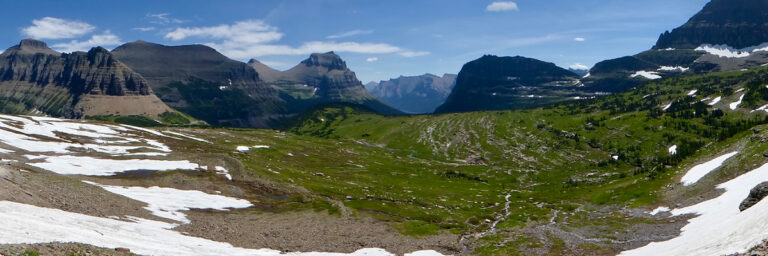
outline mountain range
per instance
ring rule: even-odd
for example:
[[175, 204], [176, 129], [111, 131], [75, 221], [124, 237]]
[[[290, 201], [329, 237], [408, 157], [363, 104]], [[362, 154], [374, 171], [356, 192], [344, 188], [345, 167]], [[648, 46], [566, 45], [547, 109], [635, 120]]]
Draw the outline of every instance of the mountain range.
[[147, 80], [141, 75], [122, 63], [106, 49], [100, 47], [94, 48], [87, 52], [77, 52], [69, 54], [64, 54], [51, 50], [45, 43], [34, 40], [22, 40], [19, 45], [11, 47], [0, 55], [0, 107], [4, 113], [33, 114], [42, 114], [72, 118], [80, 118], [97, 115], [143, 115], [155, 117], [172, 110], [156, 97]]
[[402, 76], [385, 81], [375, 82], [370, 82], [364, 86], [375, 96], [390, 105], [406, 113], [418, 114], [431, 113], [440, 105], [444, 102], [452, 90], [456, 80], [457, 75], [453, 74], [444, 74], [442, 77], [431, 74], [426, 74], [418, 76]]

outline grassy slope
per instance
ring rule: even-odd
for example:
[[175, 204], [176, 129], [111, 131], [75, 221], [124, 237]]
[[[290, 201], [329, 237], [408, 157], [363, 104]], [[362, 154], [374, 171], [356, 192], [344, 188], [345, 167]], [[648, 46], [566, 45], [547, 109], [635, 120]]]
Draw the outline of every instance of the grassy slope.
[[[654, 206], [666, 200], [662, 188], [672, 183], [684, 167], [699, 159], [708, 158], [749, 138], [753, 132], [749, 130], [765, 122], [764, 114], [747, 111], [768, 101], [767, 69], [757, 71], [724, 73], [667, 80], [626, 93], [595, 100], [573, 102], [544, 109], [464, 113], [429, 116], [384, 117], [347, 106], [333, 106], [308, 114], [289, 132], [243, 129], [189, 129], [182, 131], [215, 142], [211, 144], [174, 145], [174, 149], [189, 156], [210, 155], [218, 159], [236, 159], [240, 168], [233, 173], [243, 172], [271, 185], [257, 192], [264, 195], [258, 200], [274, 211], [308, 208], [334, 213], [372, 216], [388, 222], [405, 235], [423, 236], [446, 232], [469, 234], [485, 231], [504, 211], [505, 197], [509, 195], [509, 216], [499, 223], [497, 232], [465, 243], [477, 255], [506, 255], [539, 253], [574, 254], [574, 250], [582, 250], [582, 254], [610, 253], [618, 250], [609, 239], [619, 239], [632, 225], [661, 222], [628, 216], [614, 209], [594, 215], [593, 210]], [[555, 220], [554, 228], [567, 232], [583, 229], [597, 230], [588, 238], [604, 239], [597, 242], [574, 243], [550, 232], [529, 233], [530, 227], [547, 224]], [[758, 152], [766, 146], [750, 144], [743, 156], [745, 165], [763, 161]], [[746, 88], [745, 109], [732, 111], [726, 106], [738, 98], [737, 88]], [[718, 111], [696, 102], [706, 97], [723, 95]], [[255, 149], [245, 153], [233, 151], [240, 146], [269, 145], [270, 149]], [[258, 188], [244, 178], [237, 185], [248, 191]], [[678, 154], [671, 157], [667, 151], [671, 145], [678, 145]], [[733, 175], [745, 169], [738, 164], [729, 174]], [[685, 96], [692, 88], [700, 91], [692, 97]], [[661, 107], [675, 101], [666, 112]], [[695, 189], [684, 193], [698, 193]]]
[[[735, 136], [743, 136], [749, 128], [765, 123], [764, 113], [745, 110], [731, 111], [726, 105], [738, 99], [737, 88], [746, 88], [747, 97], [741, 107], [753, 109], [768, 99], [764, 85], [768, 81], [765, 68], [756, 71], [723, 73], [665, 80], [625, 93], [597, 100], [568, 103], [545, 109], [464, 113], [433, 116], [386, 117], [360, 112], [350, 107], [335, 107], [316, 112], [291, 131], [300, 134], [329, 138], [328, 142], [341, 148], [356, 144], [378, 146], [378, 151], [338, 156], [337, 164], [344, 165], [348, 160], [366, 167], [360, 168], [338, 166], [321, 170], [337, 180], [303, 183], [304, 188], [338, 199], [350, 194], [356, 199], [345, 202], [348, 207], [394, 219], [421, 223], [415, 231], [406, 228], [405, 232], [432, 231], [427, 225], [458, 232], [483, 229], [488, 225], [482, 220], [491, 219], [500, 211], [506, 194], [511, 194], [511, 215], [499, 228], [510, 229], [548, 220], [555, 212], [571, 212], [583, 205], [613, 205], [637, 207], [653, 204], [659, 200], [662, 187], [673, 182], [678, 165], [691, 156], [710, 156], [700, 152], [723, 147], [723, 142]], [[531, 241], [515, 241], [504, 243], [492, 239], [478, 249], [481, 254], [510, 254]], [[698, 101], [707, 97], [723, 95], [723, 101], [714, 107], [724, 109], [720, 111]], [[678, 144], [678, 155], [670, 156], [667, 149]], [[661, 111], [661, 106], [674, 102], [667, 111]], [[691, 97], [685, 95], [696, 88], [699, 92]], [[550, 239], [550, 249], [556, 247], [556, 239]], [[611, 160], [611, 153], [619, 156], [618, 160]], [[574, 222], [589, 221], [572, 217]], [[331, 151], [319, 153], [327, 156]]]

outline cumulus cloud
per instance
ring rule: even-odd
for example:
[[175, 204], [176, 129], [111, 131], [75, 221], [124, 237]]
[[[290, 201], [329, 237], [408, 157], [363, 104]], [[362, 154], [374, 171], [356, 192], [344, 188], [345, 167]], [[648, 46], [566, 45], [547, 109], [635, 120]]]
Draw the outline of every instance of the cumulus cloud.
[[369, 57], [371, 58], [367, 58], [366, 61], [369, 62], [374, 62], [379, 60], [378, 57]]
[[328, 37], [325, 38], [330, 39], [337, 39], [355, 36], [360, 35], [364, 35], [371, 34], [374, 32], [371, 30], [351, 30], [353, 31], [349, 31], [338, 34], [326, 36]]
[[75, 21], [51, 17], [45, 17], [41, 19], [32, 20], [33, 25], [22, 29], [22, 33], [27, 36], [37, 39], [62, 39], [73, 38], [84, 35], [93, 31], [95, 27], [85, 22]]
[[63, 43], [58, 43], [53, 45], [52, 47], [57, 50], [61, 52], [87, 51], [93, 47], [100, 46], [104, 47], [107, 46], [113, 46], [118, 45], [124, 43], [117, 37], [108, 30], [101, 34], [93, 35], [90, 39], [83, 41], [73, 40], [69, 42]]
[[586, 39], [582, 37], [577, 37], [572, 40], [579, 42], [584, 42]]
[[179, 19], [173, 18], [172, 18], [170, 14], [168, 13], [159, 13], [155, 14], [151, 13], [149, 13], [145, 16], [150, 19], [150, 23], [158, 24], [162, 25], [171, 24], [179, 24], [185, 22]]
[[258, 20], [247, 20], [229, 24], [205, 27], [194, 27], [178, 28], [166, 34], [165, 38], [177, 41], [195, 37], [209, 39], [213, 41], [204, 44], [218, 50], [228, 57], [236, 59], [245, 59], [273, 55], [305, 55], [318, 52], [326, 52], [330, 51], [356, 53], [381, 54], [398, 54], [404, 57], [413, 57], [427, 55], [429, 52], [418, 52], [383, 43], [370, 43], [323, 41], [314, 41], [306, 42], [297, 47], [275, 43], [284, 36], [277, 28]]
[[494, 2], [490, 4], [486, 7], [486, 11], [496, 12], [511, 11], [518, 11], [519, 9], [517, 3], [509, 1], [501, 1], [499, 2]]
[[589, 68], [589, 67], [580, 63], [576, 63], [568, 67], [571, 69], [578, 70], [588, 70]]

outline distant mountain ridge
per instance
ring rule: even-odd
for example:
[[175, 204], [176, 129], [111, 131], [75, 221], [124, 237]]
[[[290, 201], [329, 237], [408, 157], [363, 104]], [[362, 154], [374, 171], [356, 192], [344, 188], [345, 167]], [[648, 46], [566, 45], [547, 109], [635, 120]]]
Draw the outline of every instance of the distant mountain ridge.
[[350, 103], [363, 105], [381, 114], [402, 114], [402, 112], [388, 105], [369, 93], [357, 78], [355, 73], [349, 69], [341, 57], [333, 52], [314, 53], [297, 65], [290, 69], [282, 72], [273, 69], [255, 60], [249, 61], [249, 65], [269, 84], [292, 97], [292, 110], [300, 112], [313, 105], [329, 103]]
[[144, 78], [119, 61], [106, 49], [99, 47], [94, 48], [87, 52], [77, 52], [66, 54], [59, 53], [49, 48], [44, 42], [28, 39], [0, 54], [0, 105], [5, 113], [41, 112], [49, 115], [72, 118], [79, 118], [87, 116], [116, 114], [121, 115], [140, 115], [155, 116], [172, 110], [157, 98]]
[[286, 107], [286, 101], [280, 97], [280, 93], [260, 79], [258, 73], [247, 64], [227, 58], [212, 48], [200, 45], [168, 46], [140, 41], [136, 41], [115, 48], [112, 52], [118, 59], [144, 76], [160, 98], [171, 106], [194, 117], [205, 121], [213, 125], [225, 126], [266, 128], [275, 126], [292, 115]]
[[445, 102], [455, 83], [457, 75], [453, 74], [444, 74], [442, 77], [431, 74], [426, 74], [418, 76], [402, 76], [385, 81], [376, 82], [372, 82], [366, 85], [366, 88], [375, 96], [392, 106], [407, 113], [419, 114], [432, 112], [440, 105]]

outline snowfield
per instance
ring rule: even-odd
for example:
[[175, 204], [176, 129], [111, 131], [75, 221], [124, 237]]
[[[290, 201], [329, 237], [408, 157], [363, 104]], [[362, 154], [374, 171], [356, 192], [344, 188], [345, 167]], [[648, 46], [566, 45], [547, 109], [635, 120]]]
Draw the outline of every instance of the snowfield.
[[[0, 227], [0, 241], [5, 244], [67, 242], [88, 244], [101, 247], [112, 248], [129, 248], [132, 253], [143, 255], [181, 255], [204, 256], [224, 255], [273, 256], [281, 255], [306, 256], [395, 256], [382, 249], [362, 249], [350, 254], [338, 253], [310, 252], [305, 253], [295, 252], [283, 254], [279, 251], [268, 249], [249, 249], [233, 247], [230, 243], [217, 242], [195, 237], [187, 236], [172, 230], [177, 225], [168, 223], [135, 218], [130, 218], [134, 221], [126, 221], [95, 217], [86, 215], [6, 201], [0, 201], [0, 218], [4, 223]], [[433, 251], [419, 251], [411, 255], [442, 255]]]
[[721, 156], [707, 162], [693, 167], [682, 177], [681, 181], [685, 186], [689, 186], [694, 184], [702, 178], [708, 174], [721, 166], [725, 161], [734, 156], [739, 152], [732, 152]]
[[245, 200], [216, 195], [211, 195], [200, 191], [190, 190], [182, 190], [170, 188], [152, 187], [147, 188], [141, 187], [127, 187], [103, 185], [92, 182], [84, 181], [89, 184], [98, 186], [110, 192], [149, 204], [144, 208], [152, 212], [156, 216], [177, 221], [186, 224], [191, 223], [181, 211], [188, 211], [192, 209], [210, 209], [222, 211], [226, 211], [229, 209], [238, 209], [247, 208], [253, 206], [251, 203]]
[[35, 159], [44, 159], [44, 162], [31, 163], [27, 164], [33, 166], [64, 175], [112, 176], [122, 172], [146, 170], [153, 171], [186, 170], [194, 170], [199, 169], [199, 165], [185, 160], [180, 161], [137, 159], [121, 160], [101, 159], [90, 157], [82, 157], [76, 156], [63, 155], [59, 156], [31, 156]]
[[690, 220], [686, 226], [682, 228], [680, 236], [667, 241], [651, 243], [638, 249], [622, 252], [620, 256], [647, 255], [663, 256], [668, 255], [727, 255], [735, 253], [743, 253], [762, 242], [768, 235], [768, 204], [767, 199], [740, 213], [739, 204], [748, 196], [751, 189], [759, 184], [768, 180], [768, 163], [729, 181], [717, 186], [718, 189], [724, 190], [723, 194], [713, 199], [688, 207], [672, 210], [672, 216], [691, 214], [699, 215]]

